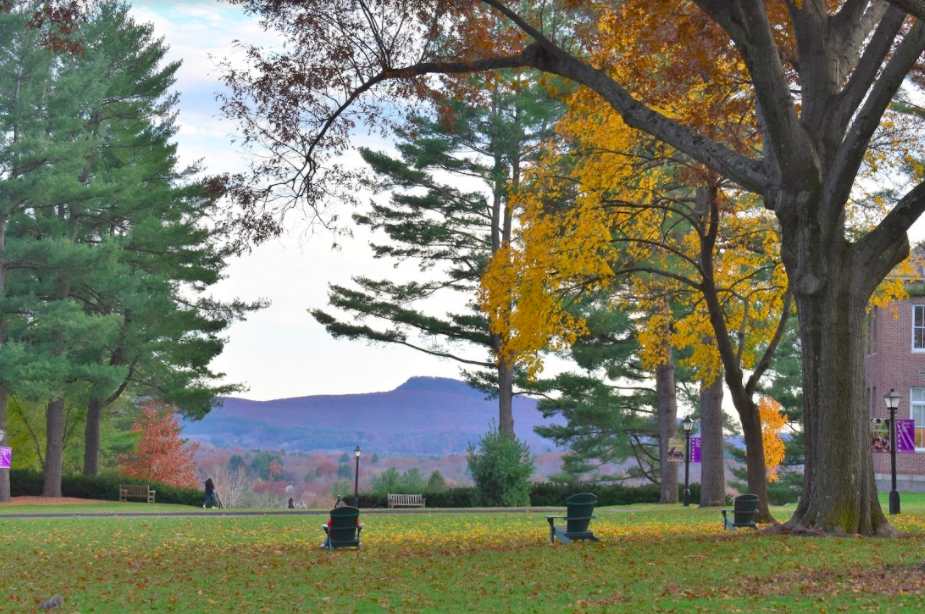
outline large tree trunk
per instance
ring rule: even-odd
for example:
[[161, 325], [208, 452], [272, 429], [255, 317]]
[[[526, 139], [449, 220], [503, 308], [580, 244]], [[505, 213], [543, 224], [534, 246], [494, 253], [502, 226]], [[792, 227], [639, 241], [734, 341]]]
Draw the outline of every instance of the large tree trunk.
[[61, 397], [48, 403], [46, 415], [46, 434], [47, 440], [44, 469], [43, 497], [62, 497], [61, 489], [63, 466], [63, 449], [65, 426], [65, 399]]
[[[46, 414], [46, 450], [44, 468], [44, 475], [43, 496], [54, 497], [60, 497], [63, 468], [63, 453], [65, 430], [65, 399], [63, 395], [53, 400], [48, 402]], [[53, 338], [56, 346], [55, 354], [59, 356], [65, 353], [65, 342], [63, 330], [58, 329], [53, 332]], [[70, 282], [63, 278], [59, 278], [58, 285], [58, 300], [65, 300], [70, 296]], [[59, 207], [59, 215], [63, 216], [63, 207]]]
[[94, 399], [88, 402], [85, 432], [85, 449], [83, 471], [83, 475], [93, 476], [98, 475], [98, 463], [100, 448], [100, 429], [103, 404], [101, 400]]
[[722, 406], [723, 394], [723, 378], [720, 376], [701, 390], [701, 410], [700, 414], [701, 456], [700, 502], [701, 507], [724, 505], [726, 492]]
[[498, 374], [499, 426], [499, 432], [514, 436], [514, 423], [512, 406], [513, 398], [513, 379], [514, 381], [513, 368], [504, 360], [499, 358], [497, 370]]
[[869, 442], [869, 415], [864, 388], [863, 355], [863, 320], [868, 296], [852, 296], [852, 282], [846, 279], [828, 283], [828, 292], [814, 296], [807, 293], [796, 293], [803, 356], [805, 456], [803, 497], [787, 527], [809, 529], [839, 534], [868, 534], [891, 535], [896, 534], [885, 518], [877, 498]]
[[[5, 245], [6, 217], [0, 214], [0, 298], [5, 295], [6, 272]], [[0, 502], [11, 502], [10, 470], [0, 470]], [[7, 396], [6, 387], [0, 381], [0, 430], [8, 431]], [[0, 312], [0, 349], [2, 349], [5, 342], [4, 314]], [[0, 440], [0, 445], [6, 445], [7, 437], [5, 434]]]
[[659, 432], [660, 464], [660, 503], [677, 503], [679, 499], [678, 482], [678, 463], [670, 462], [667, 457], [669, 440], [677, 435], [677, 408], [674, 369], [674, 364], [669, 352], [668, 362], [656, 368], [656, 380]]
[[[11, 495], [10, 472], [9, 470], [4, 469], [0, 471], [0, 502], [7, 502], [11, 501]], [[7, 393], [5, 387], [0, 384], [0, 429], [6, 431], [7, 427]], [[8, 440], [6, 434], [0, 438], [0, 445], [5, 446]]]

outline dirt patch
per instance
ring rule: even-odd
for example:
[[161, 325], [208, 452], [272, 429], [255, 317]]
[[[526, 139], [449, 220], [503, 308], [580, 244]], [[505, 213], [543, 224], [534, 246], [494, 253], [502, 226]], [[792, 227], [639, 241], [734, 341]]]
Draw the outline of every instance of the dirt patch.
[[0, 502], [0, 505], [5, 506], [30, 505], [51, 505], [74, 504], [111, 503], [110, 501], [87, 499], [68, 497], [53, 497], [31, 496], [12, 497], [12, 502]]

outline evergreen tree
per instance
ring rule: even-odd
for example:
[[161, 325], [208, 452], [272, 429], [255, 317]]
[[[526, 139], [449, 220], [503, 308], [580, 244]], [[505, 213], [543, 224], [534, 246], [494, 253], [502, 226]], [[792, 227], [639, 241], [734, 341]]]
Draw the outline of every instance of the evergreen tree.
[[514, 436], [500, 431], [493, 423], [490, 431], [480, 438], [478, 447], [470, 443], [467, 456], [468, 468], [475, 484], [478, 505], [495, 507], [500, 506], [509, 507], [530, 505], [530, 480], [535, 467], [528, 445]]
[[[555, 479], [568, 481], [586, 478], [605, 482], [641, 478], [656, 483], [660, 482], [658, 426], [655, 416], [655, 391], [644, 382], [652, 376], [642, 371], [637, 354], [636, 325], [626, 310], [601, 308], [590, 300], [582, 310], [589, 332], [572, 346], [570, 356], [584, 372], [567, 372], [529, 386], [529, 392], [540, 396], [538, 407], [546, 419], [560, 414], [567, 422], [563, 425], [551, 424], [534, 428], [538, 434], [569, 450], [563, 459], [563, 471]], [[611, 474], [600, 471], [605, 465], [619, 463], [631, 458], [635, 463], [623, 473]]]
[[[389, 241], [372, 245], [374, 257], [416, 262], [421, 271], [437, 271], [432, 280], [403, 283], [359, 277], [353, 279], [356, 288], [331, 284], [329, 295], [330, 305], [347, 315], [340, 318], [317, 308], [310, 312], [334, 337], [400, 344], [439, 357], [452, 359], [477, 370], [464, 376], [499, 400], [499, 428], [513, 434], [514, 361], [501, 355], [502, 339], [490, 331], [490, 322], [476, 307], [474, 297], [487, 261], [512, 238], [513, 214], [509, 199], [519, 188], [521, 171], [533, 157], [532, 149], [547, 132], [561, 108], [546, 91], [522, 76], [499, 75], [488, 79], [484, 99], [473, 101], [443, 100], [437, 118], [414, 117], [413, 130], [397, 132], [399, 157], [363, 149], [360, 153], [376, 177], [370, 186], [390, 194], [388, 203], [373, 202], [368, 213], [353, 216], [356, 223], [385, 233]], [[422, 305], [435, 295], [447, 291], [458, 293], [464, 310], [439, 316], [430, 315]], [[438, 180], [442, 173], [481, 180], [482, 188], [468, 192]], [[457, 352], [452, 346], [458, 342], [489, 350], [485, 359], [471, 358]]]
[[427, 481], [425, 490], [428, 492], [440, 492], [445, 491], [447, 487], [445, 478], [438, 470], [434, 470], [428, 478]]
[[411, 467], [403, 472], [400, 481], [400, 485], [406, 493], [421, 493], [425, 488], [425, 480], [419, 468], [415, 467]]
[[4, 26], [28, 16], [29, 2], [0, 17], [0, 36], [9, 44], [0, 70], [11, 87], [0, 96], [0, 120], [13, 137], [0, 150], [0, 220], [0, 364], [0, 423], [8, 389], [27, 400], [46, 400], [45, 495], [59, 494], [67, 403], [86, 406], [84, 473], [97, 473], [103, 410], [127, 391], [176, 404], [186, 417], [199, 418], [209, 410], [215, 396], [241, 389], [234, 385], [218, 386], [208, 364], [224, 347], [220, 332], [260, 304], [221, 303], [197, 297], [220, 278], [224, 264], [215, 233], [206, 223], [219, 193], [190, 178], [198, 169], [177, 170], [173, 138], [176, 95], [169, 91], [179, 64], [163, 64], [166, 47], [152, 36], [152, 27], [136, 25], [128, 16], [128, 7], [113, 1], [94, 5], [75, 37], [86, 53], [57, 57], [42, 49], [28, 29]]
[[373, 478], [370, 485], [372, 492], [379, 494], [398, 493], [400, 488], [401, 476], [394, 467], [390, 467], [379, 475]]

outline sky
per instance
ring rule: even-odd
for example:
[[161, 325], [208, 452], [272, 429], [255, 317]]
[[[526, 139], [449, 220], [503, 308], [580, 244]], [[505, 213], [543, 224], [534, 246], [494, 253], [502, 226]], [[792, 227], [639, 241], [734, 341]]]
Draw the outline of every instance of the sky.
[[[326, 308], [328, 283], [348, 284], [351, 277], [358, 275], [384, 278], [394, 274], [391, 263], [373, 260], [366, 236], [340, 240], [340, 250], [332, 250], [332, 240], [326, 235], [305, 236], [305, 225], [293, 218], [288, 235], [255, 248], [252, 253], [232, 259], [225, 278], [212, 293], [221, 299], [270, 300], [271, 306], [230, 327], [224, 353], [213, 362], [213, 370], [227, 374], [225, 381], [245, 384], [250, 389], [240, 397], [263, 400], [323, 394], [344, 394], [392, 390], [412, 376], [460, 377], [457, 364], [399, 346], [372, 346], [360, 341], [334, 340], [307, 312], [308, 308]], [[271, 46], [273, 42], [260, 28], [255, 18], [246, 16], [237, 8], [212, 0], [175, 1], [166, 0], [134, 0], [131, 11], [137, 22], [150, 22], [170, 48], [168, 59], [182, 61], [175, 88], [180, 94], [177, 143], [182, 165], [202, 161], [208, 173], [234, 172], [244, 169], [244, 162], [232, 142], [234, 125], [221, 119], [215, 95], [221, 88], [216, 62], [225, 57], [235, 58], [234, 39]], [[361, 138], [367, 146], [387, 148], [389, 144]], [[485, 356], [476, 352], [471, 355], [483, 360]]]
[[[270, 307], [229, 328], [225, 352], [212, 363], [215, 371], [226, 373], [225, 381], [244, 384], [250, 389], [240, 397], [263, 400], [322, 394], [344, 394], [392, 390], [412, 376], [459, 377], [458, 365], [401, 346], [372, 346], [362, 341], [333, 340], [307, 312], [308, 308], [326, 308], [328, 283], [348, 284], [351, 277], [359, 275], [384, 279], [397, 275], [390, 262], [375, 261], [368, 246], [369, 236], [359, 234], [353, 239], [339, 239], [342, 248], [332, 251], [332, 239], [326, 235], [305, 236], [306, 225], [292, 218], [288, 235], [257, 247], [251, 253], [231, 260], [226, 279], [215, 288], [214, 295], [220, 299], [269, 300]], [[202, 161], [208, 173], [236, 172], [244, 169], [244, 160], [232, 142], [234, 125], [221, 119], [216, 94], [221, 88], [217, 61], [236, 56], [233, 40], [272, 46], [275, 40], [261, 30], [257, 20], [219, 0], [133, 0], [132, 13], [139, 22], [150, 22], [170, 48], [168, 59], [183, 61], [175, 85], [180, 94], [177, 142], [181, 164]], [[356, 143], [384, 150], [389, 144], [361, 135]], [[925, 221], [920, 220], [909, 234], [917, 241], [925, 239]], [[484, 360], [484, 353], [474, 349], [468, 357]], [[412, 268], [398, 271], [404, 278], [417, 274]], [[553, 362], [547, 372], [559, 371], [563, 365]]]

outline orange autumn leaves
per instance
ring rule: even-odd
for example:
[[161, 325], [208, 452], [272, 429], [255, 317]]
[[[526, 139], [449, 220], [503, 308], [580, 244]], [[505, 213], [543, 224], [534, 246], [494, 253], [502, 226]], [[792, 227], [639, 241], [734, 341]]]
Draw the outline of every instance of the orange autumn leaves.
[[136, 452], [119, 457], [119, 473], [127, 477], [154, 481], [173, 486], [196, 488], [199, 483], [195, 473], [196, 465], [194, 458], [200, 444], [194, 443], [184, 449], [184, 442], [180, 436], [181, 428], [177, 417], [172, 408], [155, 402], [150, 402], [142, 407], [141, 413], [130, 431], [141, 434]]

